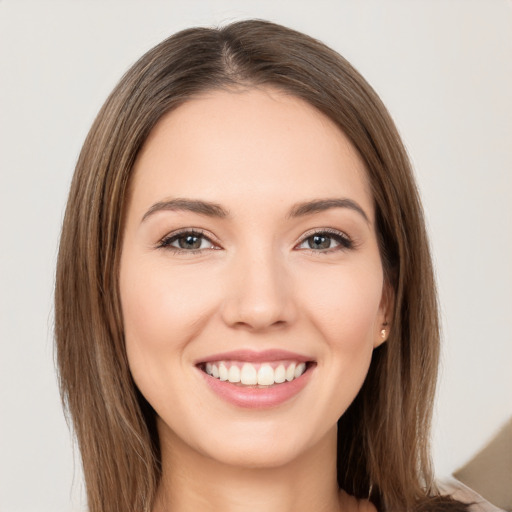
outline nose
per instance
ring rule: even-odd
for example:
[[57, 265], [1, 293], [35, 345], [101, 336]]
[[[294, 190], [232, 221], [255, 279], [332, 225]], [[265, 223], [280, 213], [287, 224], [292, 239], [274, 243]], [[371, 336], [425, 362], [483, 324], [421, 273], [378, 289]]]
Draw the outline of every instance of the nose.
[[266, 254], [247, 254], [247, 252], [236, 257], [228, 269], [229, 277], [226, 281], [226, 291], [222, 311], [222, 316], [225, 323], [234, 328], [245, 329], [255, 332], [278, 328], [291, 324], [296, 319], [297, 311], [293, 295], [292, 280], [284, 262], [276, 255], [272, 255], [270, 251]]

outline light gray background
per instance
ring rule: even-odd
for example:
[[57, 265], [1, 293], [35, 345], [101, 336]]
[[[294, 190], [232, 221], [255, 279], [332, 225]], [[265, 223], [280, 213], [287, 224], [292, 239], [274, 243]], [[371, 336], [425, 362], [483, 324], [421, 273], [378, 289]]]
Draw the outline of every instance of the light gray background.
[[31, 511], [67, 511], [84, 509], [79, 457], [73, 462], [72, 442], [61, 410], [53, 363], [52, 330], [52, 297], [56, 251], [66, 195], [79, 149], [98, 109], [122, 73], [146, 50], [177, 30], [194, 25], [210, 25], [256, 16], [285, 24], [323, 40], [348, 58], [378, 91], [395, 119], [413, 160], [424, 201], [436, 262], [444, 331], [443, 365], [434, 428], [434, 459], [439, 476], [448, 475], [467, 460], [511, 416], [512, 310], [512, 3], [506, 0], [324, 1], [281, 0], [277, 1], [46, 1], [0, 0], [0, 346], [0, 510], [4, 512]]

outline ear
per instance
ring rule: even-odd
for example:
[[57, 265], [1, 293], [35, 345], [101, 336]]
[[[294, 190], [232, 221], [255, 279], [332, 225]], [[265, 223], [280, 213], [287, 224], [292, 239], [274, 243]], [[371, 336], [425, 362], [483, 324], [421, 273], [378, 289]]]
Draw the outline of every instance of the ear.
[[374, 340], [374, 348], [378, 347], [388, 339], [390, 331], [392, 327], [391, 322], [393, 315], [395, 298], [392, 286], [385, 279], [382, 291], [381, 301], [379, 306], [379, 310], [375, 327]]

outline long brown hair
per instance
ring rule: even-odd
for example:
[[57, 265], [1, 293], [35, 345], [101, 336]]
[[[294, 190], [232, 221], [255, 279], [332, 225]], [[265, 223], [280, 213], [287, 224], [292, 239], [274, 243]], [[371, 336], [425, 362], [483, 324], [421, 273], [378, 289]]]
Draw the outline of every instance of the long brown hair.
[[62, 397], [74, 425], [82, 457], [90, 512], [150, 511], [161, 474], [159, 445], [153, 410], [137, 390], [130, 373], [125, 352], [118, 286], [119, 263], [124, 209], [132, 168], [138, 153], [155, 124], [166, 113], [204, 91], [219, 88], [270, 86], [307, 101], [338, 124], [364, 158], [375, 204], [378, 237], [385, 275], [395, 295], [389, 340], [374, 352], [368, 377], [354, 402], [338, 422], [338, 486], [359, 498], [369, 498], [382, 510], [427, 510], [442, 503], [455, 511], [456, 504], [436, 496], [429, 456], [429, 431], [439, 352], [439, 332], [435, 286], [421, 206], [406, 152], [391, 118], [376, 93], [344, 58], [315, 39], [267, 21], [241, 21], [220, 29], [192, 28], [174, 35], [148, 52], [125, 74], [100, 111], [83, 146], [72, 183], [62, 231], [57, 270], [55, 308], [57, 354]]

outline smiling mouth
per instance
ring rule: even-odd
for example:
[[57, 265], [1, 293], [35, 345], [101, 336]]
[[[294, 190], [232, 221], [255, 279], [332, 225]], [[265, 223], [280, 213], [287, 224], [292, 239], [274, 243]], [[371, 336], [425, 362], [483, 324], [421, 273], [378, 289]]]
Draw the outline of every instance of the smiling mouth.
[[211, 377], [220, 381], [228, 382], [241, 387], [268, 387], [294, 381], [300, 377], [312, 367], [315, 363], [311, 361], [304, 362], [291, 360], [283, 361], [276, 361], [257, 363], [243, 361], [221, 360], [220, 361], [201, 363], [198, 366], [202, 371]]

